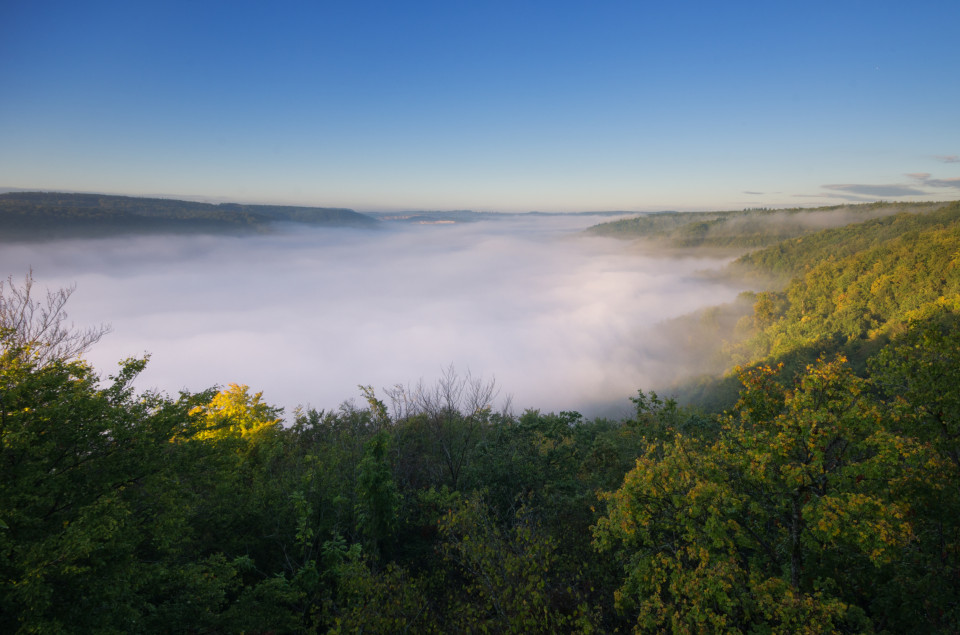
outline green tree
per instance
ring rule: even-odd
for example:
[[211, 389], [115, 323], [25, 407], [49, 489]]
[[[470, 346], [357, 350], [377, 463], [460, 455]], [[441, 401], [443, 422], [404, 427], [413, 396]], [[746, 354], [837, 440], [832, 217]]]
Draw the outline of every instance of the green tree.
[[890, 623], [905, 631], [915, 624], [924, 624], [941, 632], [956, 632], [960, 625], [960, 488], [960, 397], [960, 304], [946, 300], [941, 301], [912, 315], [907, 329], [869, 362], [871, 373], [884, 404], [888, 427], [902, 435], [915, 440], [920, 447], [918, 459], [905, 466], [897, 485], [911, 504], [911, 519], [917, 538], [914, 548], [905, 550], [903, 560], [883, 584], [874, 584], [875, 603], [888, 614]]
[[357, 467], [357, 523], [360, 530], [367, 539], [370, 550], [375, 557], [379, 555], [383, 543], [390, 538], [396, 528], [399, 508], [399, 498], [391, 467], [388, 460], [389, 436], [383, 431], [373, 436], [367, 443], [363, 457]]
[[864, 394], [864, 387], [841, 359], [811, 365], [793, 390], [785, 390], [772, 378], [777, 371], [767, 368], [746, 372], [740, 402], [715, 441], [694, 440], [679, 434], [666, 443], [649, 445], [618, 491], [606, 494], [607, 513], [593, 528], [597, 548], [619, 552], [627, 576], [617, 595], [618, 607], [635, 616], [637, 630], [665, 629], [677, 632], [765, 628], [788, 633], [800, 628], [822, 631], [866, 626], [867, 616], [860, 607], [869, 605], [861, 586], [897, 558], [913, 539], [909, 505], [891, 490], [904, 465], [918, 456], [915, 444], [884, 429], [878, 410]]
[[455, 585], [448, 598], [447, 630], [452, 632], [477, 633], [493, 632], [517, 633], [592, 632], [592, 627], [588, 608], [577, 595], [576, 582], [568, 577], [559, 578], [555, 571], [558, 556], [554, 539], [545, 534], [522, 507], [518, 511], [511, 525], [504, 529], [499, 526], [479, 496], [474, 496], [463, 501], [457, 508], [450, 510], [439, 522], [441, 538], [440, 552], [455, 568], [452, 574], [462, 578], [462, 584]]
[[[147, 522], [162, 510], [144, 494], [154, 491], [165, 478], [168, 442], [194, 403], [188, 399], [173, 402], [152, 393], [134, 397], [131, 383], [146, 361], [129, 359], [105, 388], [99, 388], [99, 377], [82, 361], [58, 359], [40, 361], [37, 355], [6, 340], [0, 360], [0, 461], [3, 467], [0, 489], [0, 620], [5, 631], [114, 629], [125, 630], [145, 611], [140, 586], [149, 578], [138, 555], [153, 538]], [[110, 611], [99, 610], [104, 603], [114, 608]]]

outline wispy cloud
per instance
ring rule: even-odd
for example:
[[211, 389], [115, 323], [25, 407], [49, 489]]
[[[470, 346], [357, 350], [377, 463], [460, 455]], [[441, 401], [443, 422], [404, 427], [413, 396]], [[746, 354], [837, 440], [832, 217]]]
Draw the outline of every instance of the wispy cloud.
[[828, 184], [822, 186], [823, 188], [849, 194], [856, 194], [868, 196], [896, 197], [905, 196], [919, 196], [927, 193], [914, 187], [900, 184], [883, 184], [879, 185], [865, 184]]
[[752, 191], [743, 191], [744, 194], [751, 195], [762, 195], [766, 194], [764, 192]]
[[[940, 178], [931, 178], [932, 174], [928, 172], [913, 172], [903, 174], [914, 182], [910, 183], [866, 184], [827, 184], [820, 186], [829, 192], [818, 194], [809, 194], [797, 195], [803, 197], [826, 197], [857, 202], [874, 201], [877, 197], [888, 198], [911, 196], [930, 196], [936, 194], [936, 189], [953, 189], [960, 190], [960, 177]], [[947, 162], [960, 161], [954, 156], [937, 157]]]
[[918, 180], [925, 186], [937, 188], [953, 188], [960, 189], [960, 177], [941, 179], [931, 179], [931, 174], [927, 173], [910, 173], [905, 175]]
[[795, 198], [805, 198], [822, 199], [827, 198], [845, 200], [853, 202], [873, 202], [875, 198], [845, 194], [831, 193], [818, 193], [816, 194], [797, 194], [791, 195]]
[[933, 157], [945, 163], [960, 163], [960, 156], [956, 155], [938, 155]]
[[925, 184], [932, 187], [960, 189], [960, 177], [954, 177], [956, 178], [938, 179], [929, 179], [925, 181]]

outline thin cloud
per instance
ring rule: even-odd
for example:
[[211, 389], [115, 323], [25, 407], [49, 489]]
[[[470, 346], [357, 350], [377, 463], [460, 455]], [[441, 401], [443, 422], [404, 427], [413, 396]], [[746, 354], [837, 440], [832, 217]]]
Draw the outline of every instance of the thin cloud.
[[823, 188], [840, 192], [870, 196], [892, 197], [909, 196], [920, 196], [927, 193], [914, 187], [903, 185], [894, 184], [882, 185], [858, 184], [828, 184], [822, 186]]
[[750, 191], [743, 191], [744, 194], [751, 195], [764, 195], [764, 192]]
[[956, 155], [938, 155], [933, 157], [945, 163], [960, 163], [960, 156]]
[[941, 179], [931, 179], [931, 173], [909, 173], [905, 175], [918, 180], [925, 186], [939, 188], [955, 188], [960, 189], [960, 177]]
[[794, 195], [794, 197], [801, 198], [807, 198], [824, 199], [822, 198], [837, 199], [859, 203], [866, 202], [873, 202], [875, 198], [863, 196], [828, 193], [824, 193], [822, 194], [800, 194]]
[[932, 187], [960, 189], [960, 177], [954, 177], [956, 178], [940, 179], [929, 179], [925, 181], [925, 184]]

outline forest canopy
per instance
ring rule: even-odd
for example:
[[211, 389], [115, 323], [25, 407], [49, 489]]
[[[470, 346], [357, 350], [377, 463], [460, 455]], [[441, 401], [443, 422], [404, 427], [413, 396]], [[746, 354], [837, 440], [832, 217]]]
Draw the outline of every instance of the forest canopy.
[[599, 224], [589, 228], [588, 233], [595, 235], [660, 243], [675, 248], [715, 247], [741, 249], [752, 249], [773, 245], [785, 240], [815, 233], [827, 228], [850, 225], [871, 219], [908, 213], [921, 214], [935, 211], [949, 204], [940, 202], [932, 203], [898, 203], [879, 202], [867, 204], [845, 205], [814, 208], [790, 208], [786, 209], [754, 208], [735, 211], [707, 212], [665, 212], [645, 214]]
[[274, 223], [287, 222], [340, 227], [375, 227], [377, 220], [349, 209], [238, 204], [230, 203], [213, 204], [172, 199], [148, 198], [93, 194], [33, 192], [0, 192], [0, 241], [103, 237], [125, 234], [149, 233], [160, 234], [185, 233], [244, 233], [268, 231]]

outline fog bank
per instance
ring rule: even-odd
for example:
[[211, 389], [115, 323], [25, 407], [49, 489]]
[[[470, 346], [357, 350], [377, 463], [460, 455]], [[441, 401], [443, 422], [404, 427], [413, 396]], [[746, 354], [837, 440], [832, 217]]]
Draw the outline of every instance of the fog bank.
[[662, 320], [733, 299], [739, 289], [698, 277], [696, 272], [721, 268], [729, 259], [669, 257], [639, 253], [628, 243], [606, 238], [576, 236], [576, 231], [597, 221], [590, 217], [516, 217], [453, 225], [389, 224], [377, 231], [286, 226], [277, 234], [253, 237], [140, 237], [4, 246], [0, 258], [3, 273], [20, 280], [31, 266], [38, 288], [77, 285], [67, 310], [77, 326], [108, 322], [114, 329], [86, 357], [104, 374], [110, 374], [122, 358], [150, 353], [152, 359], [137, 386], [173, 392], [234, 383], [246, 384], [289, 412], [298, 404], [328, 409], [359, 396], [358, 384], [382, 387], [435, 380], [451, 364], [461, 371], [496, 380], [502, 398], [511, 395], [514, 409], [579, 410], [588, 414], [628, 411], [630, 394], [661, 385], [671, 363], [669, 347], [649, 339], [649, 327]]

